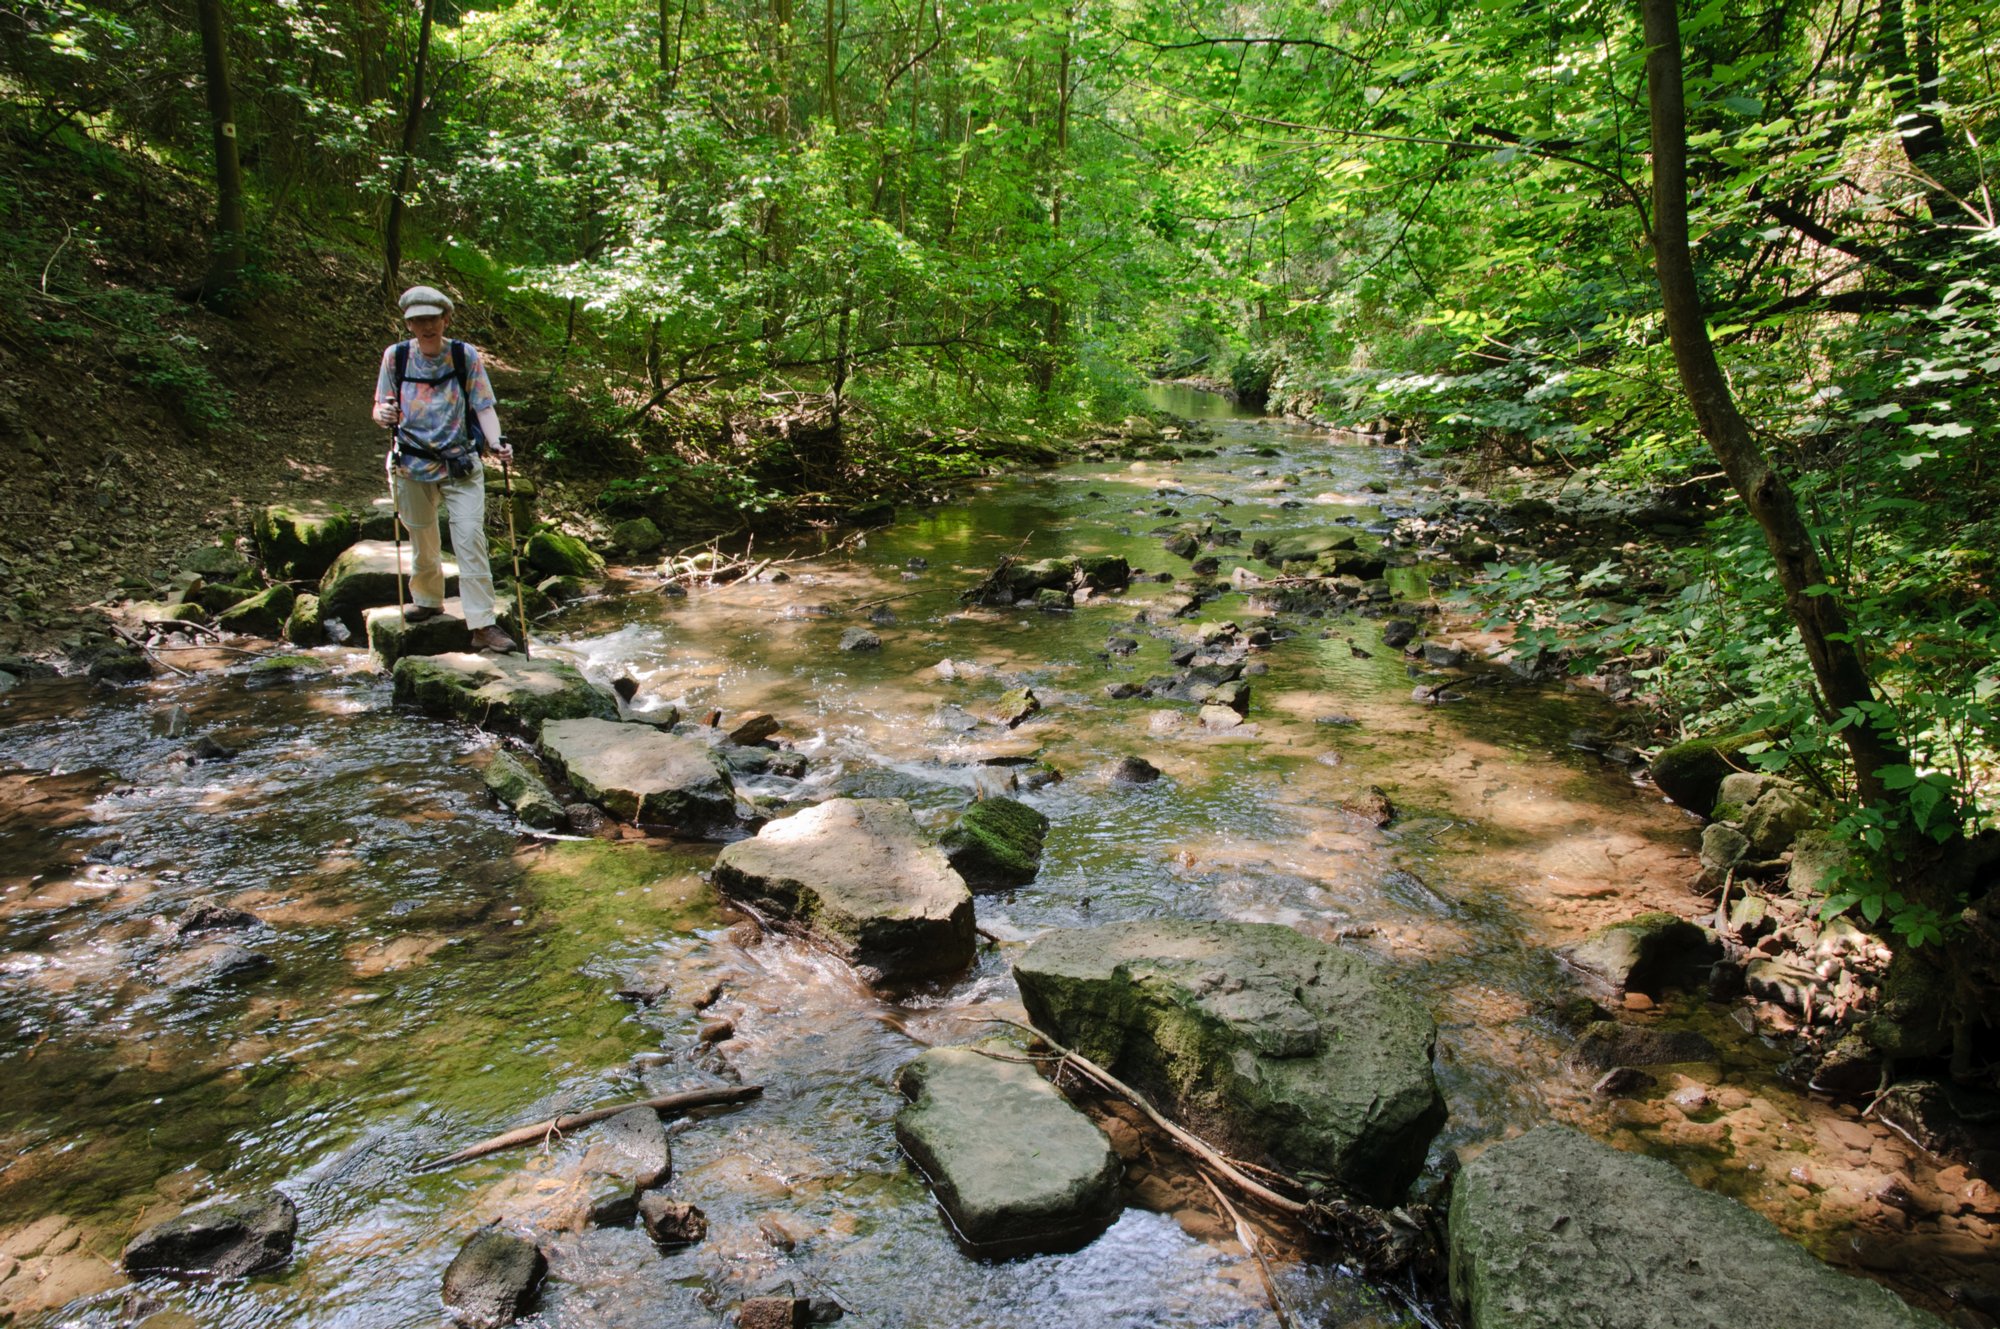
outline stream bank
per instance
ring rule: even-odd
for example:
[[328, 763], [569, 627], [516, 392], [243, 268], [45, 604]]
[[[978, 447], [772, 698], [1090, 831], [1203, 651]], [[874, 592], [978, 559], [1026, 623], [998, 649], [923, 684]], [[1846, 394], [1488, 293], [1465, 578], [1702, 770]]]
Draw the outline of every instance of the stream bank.
[[[1020, 1014], [1011, 960], [1047, 931], [1155, 917], [1279, 924], [1386, 964], [1438, 1021], [1437, 1078], [1450, 1113], [1426, 1165], [1553, 1119], [1654, 1157], [1770, 1216], [1824, 1257], [1885, 1269], [1916, 1300], [1944, 1305], [1948, 1278], [1982, 1279], [1984, 1200], [1919, 1216], [1879, 1197], [1899, 1177], [1912, 1195], [1943, 1189], [1918, 1150], [1775, 1076], [1781, 1056], [1696, 993], [1620, 1003], [1628, 1025], [1701, 1034], [1713, 1054], [1664, 1069], [1644, 1092], [1606, 1099], [1571, 1055], [1582, 1011], [1552, 949], [1640, 913], [1694, 909], [1695, 825], [1624, 768], [1569, 745], [1571, 731], [1617, 723], [1599, 698], [1474, 667], [1416, 664], [1381, 640], [1388, 616], [1272, 617], [1230, 591], [1178, 619], [1197, 560], [1256, 572], [1252, 543], [1372, 528], [1435, 493], [1391, 453], [1298, 427], [1221, 417], [1202, 457], [1070, 464], [1042, 476], [1008, 478], [868, 535], [835, 558], [673, 597], [642, 576], [565, 611], [539, 645], [601, 682], [630, 679], [633, 716], [766, 713], [807, 770], [744, 782], [774, 801], [897, 797], [941, 830], [979, 793], [1010, 793], [1050, 819], [1039, 875], [978, 902], [988, 944], [960, 980], [886, 999], [821, 950], [758, 933], [702, 880], [716, 847], [612, 827], [619, 841], [525, 842], [478, 778], [502, 745], [493, 735], [399, 716], [359, 652], [322, 649], [312, 670], [273, 681], [246, 665], [94, 695], [72, 683], [40, 683], [9, 693], [0, 757], [25, 793], [5, 827], [13, 870], [4, 903], [10, 1081], [30, 1089], [6, 1110], [9, 1306], [47, 1322], [114, 1323], [123, 1281], [104, 1266], [130, 1232], [201, 1197], [277, 1185], [300, 1207], [300, 1248], [284, 1271], [240, 1285], [148, 1288], [165, 1308], [220, 1325], [339, 1315], [395, 1324], [431, 1315], [446, 1263], [523, 1170], [505, 1157], [442, 1174], [414, 1165], [514, 1122], [715, 1079], [765, 1085], [763, 1100], [675, 1135], [676, 1185], [707, 1212], [708, 1240], [662, 1257], [641, 1232], [595, 1228], [553, 1237], [544, 1323], [708, 1323], [743, 1295], [822, 1285], [868, 1324], [1269, 1324], [1254, 1266], [1162, 1169], [1138, 1168], [1124, 1214], [1082, 1251], [983, 1265], [959, 1253], [896, 1147], [897, 1073], [923, 1045], [966, 1041], [965, 1019]], [[1274, 630], [1235, 722], [1149, 688], [1208, 621]], [[960, 603], [996, 564], [1084, 554], [1170, 577], [1064, 608]], [[258, 916], [268, 971], [174, 988], [168, 922], [204, 897]], [[1278, 1288], [1296, 1314], [1347, 1327], [1398, 1322], [1380, 1294], [1317, 1256], [1280, 1268]], [[1243, 544], [1167, 552], [1188, 523], [1244, 531]], [[1025, 688], [1038, 704], [1010, 727], [984, 720]], [[1427, 577], [1397, 572], [1404, 604], [1427, 598]], [[172, 705], [189, 717], [178, 735], [155, 730]], [[197, 734], [233, 754], [189, 759]], [[876, 648], [840, 647], [864, 623]]]

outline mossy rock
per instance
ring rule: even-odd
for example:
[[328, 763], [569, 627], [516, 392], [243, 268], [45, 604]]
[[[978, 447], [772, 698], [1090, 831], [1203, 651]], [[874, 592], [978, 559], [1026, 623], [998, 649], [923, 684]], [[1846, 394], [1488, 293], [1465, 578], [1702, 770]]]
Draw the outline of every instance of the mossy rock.
[[206, 580], [221, 582], [238, 582], [250, 572], [250, 562], [232, 545], [217, 544], [200, 549], [189, 555], [182, 563], [183, 570], [200, 574]]
[[1131, 579], [1130, 565], [1125, 557], [1118, 555], [1085, 555], [1076, 561], [1084, 585], [1098, 591], [1121, 591], [1127, 588]]
[[324, 627], [321, 619], [320, 600], [318, 594], [301, 594], [296, 597], [281, 631], [282, 639], [295, 645], [318, 645], [325, 641]]
[[1895, 955], [1880, 984], [1876, 1008], [1860, 1028], [1868, 1044], [1892, 1059], [1938, 1057], [1950, 1049], [1952, 993], [1948, 978], [1938, 970], [1932, 958], [1906, 947]]
[[273, 504], [260, 511], [252, 526], [256, 545], [269, 575], [287, 581], [321, 577], [339, 555], [360, 537], [359, 522], [344, 508], [321, 510], [295, 508], [285, 504]]
[[616, 700], [566, 662], [539, 657], [531, 660], [515, 655], [450, 654], [435, 656], [408, 656], [395, 662], [393, 700], [435, 716], [456, 718], [488, 728], [505, 729], [533, 736], [547, 719], [586, 718], [616, 719]]
[[538, 532], [527, 540], [523, 553], [525, 560], [537, 571], [550, 576], [565, 576], [588, 580], [601, 577], [605, 568], [603, 559], [578, 538], [559, 531], [546, 530]]
[[665, 537], [656, 524], [649, 518], [642, 516], [618, 523], [613, 529], [611, 537], [613, 545], [622, 552], [636, 556], [642, 556], [658, 550], [665, 543]]
[[567, 818], [563, 805], [553, 795], [539, 773], [525, 760], [509, 752], [497, 752], [483, 773], [486, 786], [526, 824], [537, 829], [559, 829], [567, 826]]
[[1649, 772], [1658, 788], [1680, 806], [1703, 815], [1713, 808], [1725, 777], [1742, 769], [1741, 763], [1732, 760], [1745, 746], [1774, 737], [1772, 729], [1760, 729], [1723, 735], [1690, 739], [1663, 749], [1651, 762]]
[[251, 636], [274, 639], [280, 637], [298, 597], [289, 585], [278, 583], [255, 595], [242, 600], [222, 612], [217, 619], [218, 626], [225, 631]]
[[973, 803], [939, 842], [952, 866], [974, 889], [1018, 886], [1032, 881], [1038, 873], [1049, 820], [1043, 813], [1014, 799], [999, 797]]

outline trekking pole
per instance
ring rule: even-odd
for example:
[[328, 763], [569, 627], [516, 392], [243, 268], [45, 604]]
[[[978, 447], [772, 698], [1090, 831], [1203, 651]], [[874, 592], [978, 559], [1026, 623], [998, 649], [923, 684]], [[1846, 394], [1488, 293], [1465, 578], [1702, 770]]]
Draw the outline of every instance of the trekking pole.
[[399, 618], [407, 622], [407, 611], [403, 570], [402, 539], [402, 527], [394, 480], [394, 463], [395, 451], [393, 447], [385, 456], [385, 474], [391, 506], [392, 526], [396, 549], [396, 573], [395, 578], [398, 598]]
[[524, 593], [519, 566], [519, 550], [515, 527], [514, 505], [511, 490], [511, 474], [509, 461], [502, 460], [503, 495], [507, 513], [510, 550], [517, 602], [518, 625], [521, 633], [521, 648], [524, 659], [531, 659], [528, 618], [525, 612]]

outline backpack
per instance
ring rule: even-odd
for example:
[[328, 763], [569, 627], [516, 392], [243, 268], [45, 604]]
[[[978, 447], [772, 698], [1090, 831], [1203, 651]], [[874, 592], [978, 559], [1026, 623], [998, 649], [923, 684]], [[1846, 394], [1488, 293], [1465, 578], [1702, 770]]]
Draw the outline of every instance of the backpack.
[[452, 477], [461, 478], [472, 474], [475, 463], [471, 459], [486, 450], [483, 429], [470, 405], [467, 345], [456, 338], [448, 342], [452, 367], [447, 374], [434, 378], [415, 378], [407, 372], [411, 343], [407, 340], [398, 342], [394, 351], [395, 388], [400, 406], [403, 383], [414, 382], [433, 385], [455, 380], [460, 393], [468, 436], [463, 443], [456, 440], [437, 450], [408, 441], [397, 431], [397, 462], [404, 465], [404, 455], [444, 464]]

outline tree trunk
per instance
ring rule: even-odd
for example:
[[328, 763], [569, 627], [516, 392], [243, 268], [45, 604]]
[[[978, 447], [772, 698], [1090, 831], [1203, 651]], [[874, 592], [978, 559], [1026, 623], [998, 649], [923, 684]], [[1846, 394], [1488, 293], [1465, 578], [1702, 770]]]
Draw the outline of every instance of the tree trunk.
[[217, 221], [212, 260], [196, 294], [207, 303], [229, 303], [246, 259], [243, 183], [228, 68], [225, 30], [220, 0], [196, 0], [204, 61], [207, 103], [211, 118], [217, 181]]
[[437, 0], [423, 0], [418, 47], [414, 64], [398, 163], [396, 184], [391, 196], [384, 237], [385, 270], [384, 291], [393, 298], [399, 283], [401, 252], [401, 228], [414, 155], [421, 130], [429, 48]]
[[1798, 627], [1828, 716], [1850, 718], [1842, 732], [1854, 764], [1857, 790], [1867, 803], [1891, 801], [1880, 776], [1884, 767], [1908, 763], [1908, 756], [1891, 728], [1874, 724], [1880, 702], [1853, 640], [1841, 598], [1831, 587], [1793, 491], [1752, 436], [1718, 362], [1703, 313], [1688, 240], [1686, 138], [1677, 0], [1642, 0], [1653, 155], [1654, 254], [1670, 341], [1682, 383], [1702, 434], [1766, 537], [1788, 611]]

